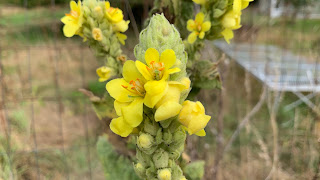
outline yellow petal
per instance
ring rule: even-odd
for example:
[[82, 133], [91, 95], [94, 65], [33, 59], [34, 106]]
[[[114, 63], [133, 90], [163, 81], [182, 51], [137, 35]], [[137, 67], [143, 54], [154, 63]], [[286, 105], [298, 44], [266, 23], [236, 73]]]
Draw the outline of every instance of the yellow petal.
[[144, 104], [150, 108], [153, 108], [159, 101], [164, 95], [166, 92], [168, 88], [168, 84], [166, 81], [160, 80], [162, 81], [149, 81], [145, 84], [144, 89], [145, 87], [146, 93], [144, 103]]
[[182, 107], [179, 103], [172, 101], [168, 101], [162, 105], [156, 110], [155, 117], [155, 121], [159, 122], [160, 121], [168, 119], [177, 115], [178, 115]]
[[124, 117], [121, 117], [113, 119], [112, 120], [110, 124], [110, 129], [116, 134], [120, 135], [122, 137], [127, 137], [133, 130], [133, 128], [126, 123], [123, 118]]
[[160, 62], [163, 62], [165, 66], [165, 69], [169, 69], [174, 65], [176, 61], [176, 57], [175, 52], [171, 49], [167, 49], [161, 53]]
[[164, 104], [169, 101], [179, 103], [180, 99], [181, 90], [179, 86], [180, 85], [174, 84], [170, 84], [168, 88], [168, 89], [165, 94], [156, 105], [156, 108], [158, 108]]
[[124, 79], [115, 79], [110, 81], [106, 84], [106, 88], [111, 97], [112, 97], [116, 100], [122, 102], [130, 102], [134, 100], [134, 97], [136, 97], [136, 94], [132, 93], [122, 86], [129, 86], [129, 82], [128, 84]]
[[183, 108], [182, 107], [181, 111], [179, 115], [179, 119], [178, 117], [180, 123], [187, 127], [188, 127], [190, 122], [194, 119], [194, 115], [198, 115], [192, 113], [194, 110], [196, 103], [195, 103], [191, 101], [187, 100], [182, 104]]
[[76, 11], [78, 10], [78, 6], [76, 2], [74, 1], [70, 1], [70, 9]]
[[155, 61], [155, 62], [159, 62], [159, 53], [156, 49], [152, 48], [148, 48], [145, 53], [145, 58], [147, 65], [150, 65], [150, 62]]
[[61, 22], [65, 23], [63, 24], [68, 24], [74, 20], [69, 16], [63, 16], [65, 17], [61, 18]]
[[195, 20], [197, 23], [202, 24], [204, 20], [205, 16], [202, 12], [201, 12], [197, 14]]
[[118, 22], [120, 23], [113, 24], [113, 31], [118, 32], [123, 32], [127, 31], [128, 27], [128, 23], [129, 25], [130, 21], [121, 20], [123, 21]]
[[127, 38], [128, 37], [124, 34], [122, 34], [118, 32], [117, 31], [116, 35], [118, 39], [122, 45], [125, 45], [125, 41]]
[[64, 34], [66, 37], [70, 37], [74, 36], [77, 30], [78, 30], [78, 26], [77, 26], [73, 24], [66, 24], [65, 26], [64, 24], [63, 30]]
[[205, 114], [205, 109], [201, 102], [199, 101], [198, 100], [195, 104], [195, 109], [194, 107], [193, 112], [201, 114]]
[[173, 74], [181, 71], [181, 69], [179, 68], [173, 68], [168, 70], [168, 74]]
[[144, 84], [145, 80], [144, 78], [138, 70], [136, 66], [134, 61], [130, 60], [129, 60], [125, 62], [123, 66], [123, 74], [122, 72], [123, 78], [126, 80], [124, 81], [130, 82], [131, 80], [135, 80], [134, 81], [138, 79], [142, 81]]
[[204, 5], [205, 4], [207, 0], [193, 0], [193, 2], [195, 2], [197, 4]]
[[188, 133], [191, 135], [196, 133], [205, 128], [211, 118], [211, 116], [200, 114], [202, 115], [200, 115], [193, 117], [197, 120], [191, 120], [188, 126]]
[[241, 11], [242, 4], [241, 6], [242, 0], [234, 0], [233, 5], [233, 11], [237, 13], [240, 13]]
[[187, 27], [188, 31], [192, 32], [194, 30], [195, 24], [194, 20], [191, 20], [191, 19], [187, 21]]
[[181, 81], [181, 82], [184, 86], [184, 89], [182, 90], [186, 90], [190, 88], [191, 82], [191, 81], [188, 77], [184, 77]]
[[184, 78], [179, 81], [180, 82], [176, 81], [170, 81], [168, 82], [169, 86], [169, 87], [174, 86], [179, 88], [180, 90], [181, 91], [189, 89], [190, 87], [191, 82], [189, 78], [188, 77], [184, 77]]
[[248, 7], [249, 5], [249, 1], [242, 1], [242, 2], [241, 6], [242, 4], [241, 8], [242, 10]]
[[197, 36], [196, 32], [192, 32], [188, 37], [188, 43], [192, 44], [196, 41], [197, 37]]
[[202, 31], [206, 32], [210, 30], [211, 26], [211, 22], [209, 21], [207, 21], [203, 23], [201, 29]]
[[147, 69], [147, 65], [146, 65], [143, 63], [139, 61], [135, 61], [136, 68], [138, 69], [138, 70], [146, 80], [152, 80], [152, 76], [151, 75]]
[[78, 9], [80, 13], [81, 7], [81, 2], [82, 1], [78, 0]]
[[132, 103], [127, 106], [124, 106], [121, 108], [123, 117], [127, 124], [128, 124], [132, 127], [136, 127], [139, 126], [143, 119], [143, 103], [144, 99], [142, 98], [135, 98], [135, 99]]
[[199, 35], [199, 38], [202, 39], [203, 39], [205, 34], [202, 30]]
[[144, 86], [145, 89], [148, 94], [153, 95], [159, 94], [163, 92], [167, 88], [168, 84], [167, 82], [163, 80], [157, 81], [158, 80], [154, 80], [152, 81], [148, 81]]
[[122, 116], [121, 108], [125, 106], [127, 106], [131, 103], [125, 102], [125, 103], [117, 101], [116, 99], [114, 102], [114, 106], [116, 113], [118, 116]]
[[195, 135], [203, 137], [204, 136], [206, 136], [206, 133], [204, 129], [200, 130], [199, 132], [195, 133]]
[[231, 40], [234, 36], [233, 31], [229, 29], [225, 29], [225, 30], [221, 32], [221, 33], [228, 44], [230, 44], [230, 38]]
[[109, 9], [110, 7], [110, 2], [108, 1], [106, 1], [105, 4], [106, 9]]

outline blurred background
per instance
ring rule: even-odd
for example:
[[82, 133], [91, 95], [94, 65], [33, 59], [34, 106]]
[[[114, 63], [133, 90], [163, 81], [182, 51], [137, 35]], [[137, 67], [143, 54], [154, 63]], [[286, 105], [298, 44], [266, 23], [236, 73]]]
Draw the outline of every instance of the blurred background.
[[[203, 58], [215, 61], [221, 60], [219, 69], [223, 86], [222, 90], [202, 90], [196, 99], [203, 102], [212, 119], [207, 128], [207, 136], [203, 138], [189, 136], [186, 145], [186, 156], [191, 160], [205, 159], [205, 179], [267, 179], [271, 173], [276, 173], [275, 179], [320, 179], [320, 63], [320, 2], [316, 0], [255, 0], [243, 13], [242, 28], [237, 31], [231, 45], [227, 45], [222, 41], [208, 42], [202, 53]], [[1, 69], [0, 108], [0, 180], [69, 179], [88, 179], [99, 180], [105, 179], [105, 163], [112, 163], [122, 157], [127, 157], [135, 151], [126, 144], [127, 139], [122, 139], [110, 132], [108, 125], [110, 119], [98, 119], [88, 98], [79, 89], [86, 89], [101, 97], [105, 91], [105, 83], [99, 83], [95, 71], [100, 65], [89, 47], [79, 37], [67, 38], [63, 36], [61, 19], [69, 10], [69, 0], [0, 0], [0, 65]], [[130, 59], [134, 59], [133, 48], [138, 42], [135, 30], [141, 31], [143, 23], [152, 7], [152, 0], [111, 0], [111, 5], [122, 9], [126, 18], [131, 21], [124, 52]], [[116, 153], [111, 155], [115, 157], [102, 164], [96, 146], [97, 139], [106, 132]], [[134, 19], [129, 17], [130, 13], [134, 14]], [[128, 161], [127, 166], [132, 166]]]

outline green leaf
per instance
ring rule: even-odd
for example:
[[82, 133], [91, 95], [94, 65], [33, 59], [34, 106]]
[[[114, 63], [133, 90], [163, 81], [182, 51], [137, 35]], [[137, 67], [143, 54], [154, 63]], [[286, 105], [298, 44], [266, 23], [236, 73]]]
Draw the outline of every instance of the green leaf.
[[98, 138], [97, 146], [97, 150], [98, 156], [103, 167], [105, 172], [106, 178], [108, 180], [139, 180], [139, 179], [135, 173], [133, 166], [131, 162], [128, 158], [121, 155], [117, 153], [113, 147], [108, 141], [107, 136], [102, 136]]
[[114, 104], [113, 106], [114, 99], [107, 93], [106, 92], [104, 98], [99, 101], [92, 101], [93, 107], [93, 108], [99, 119], [105, 118], [107, 117], [111, 118], [116, 116], [116, 114], [114, 108]]

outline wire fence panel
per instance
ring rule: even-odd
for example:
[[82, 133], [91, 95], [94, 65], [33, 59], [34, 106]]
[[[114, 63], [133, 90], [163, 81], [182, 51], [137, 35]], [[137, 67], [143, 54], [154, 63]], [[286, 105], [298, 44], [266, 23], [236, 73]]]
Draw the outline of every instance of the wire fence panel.
[[[206, 161], [205, 179], [212, 179], [212, 174], [217, 174], [217, 179], [266, 179], [275, 165], [278, 179], [318, 179], [320, 156], [319, 152], [320, 124], [319, 101], [320, 83], [320, 27], [319, 20], [307, 18], [306, 13], [291, 23], [290, 18], [273, 18], [269, 15], [258, 12], [258, 7], [253, 7], [250, 11], [244, 12], [243, 27], [235, 33], [235, 40], [229, 45], [222, 41], [208, 42], [202, 54], [203, 59], [215, 61], [222, 58], [220, 70], [223, 86], [222, 90], [202, 90], [197, 100], [202, 101], [213, 120], [209, 123], [206, 137], [201, 139], [191, 136], [187, 139], [185, 155], [191, 160], [201, 159]], [[78, 90], [82, 88], [103, 96], [106, 85], [98, 82], [95, 72], [97, 67], [101, 66], [87, 44], [79, 38], [68, 39], [63, 36], [60, 18], [69, 10], [68, 4], [62, 4], [56, 0], [47, 1], [48, 6], [31, 8], [34, 1], [23, 0], [23, 8], [18, 8], [16, 12], [3, 12], [0, 5], [0, 36], [5, 38], [0, 40], [0, 167], [6, 167], [6, 180], [27, 179], [87, 179], [98, 180], [106, 179], [103, 168], [97, 155], [96, 148], [97, 137], [103, 135], [107, 130], [110, 119], [99, 121], [88, 98]], [[131, 28], [124, 51], [130, 59], [134, 59], [133, 49], [138, 39], [140, 27], [143, 27], [135, 12], [130, 0], [121, 0], [121, 4], [125, 17], [131, 21]], [[126, 148], [127, 142], [110, 133], [110, 139]], [[143, 6], [145, 18], [152, 3]], [[5, 18], [5, 25], [1, 24], [1, 18]], [[129, 150], [128, 154], [132, 154], [134, 150]], [[275, 161], [279, 162], [276, 166]]]

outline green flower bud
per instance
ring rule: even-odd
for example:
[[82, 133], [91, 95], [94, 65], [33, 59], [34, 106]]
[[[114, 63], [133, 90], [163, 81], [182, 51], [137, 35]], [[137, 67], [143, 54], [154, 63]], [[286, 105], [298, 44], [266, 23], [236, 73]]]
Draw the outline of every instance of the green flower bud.
[[171, 170], [169, 169], [160, 169], [162, 170], [158, 170], [158, 179], [161, 180], [171, 180]]
[[150, 120], [145, 120], [144, 127], [144, 131], [154, 136], [156, 136], [158, 132], [159, 127], [158, 123], [155, 123], [155, 121], [150, 122]]
[[146, 173], [147, 179], [152, 179], [156, 177], [156, 172], [155, 174], [156, 170], [154, 166], [151, 167], [146, 170]]
[[152, 160], [151, 156], [148, 155], [143, 152], [138, 148], [136, 150], [136, 157], [139, 163], [140, 163], [145, 167], [149, 167], [152, 163], [153, 165]]
[[138, 146], [143, 149], [147, 149], [151, 147], [153, 144], [154, 139], [151, 135], [143, 133], [144, 134], [141, 134], [138, 138]]
[[141, 178], [145, 178], [145, 174], [146, 170], [142, 164], [140, 163], [138, 163], [134, 165], [134, 169], [137, 175]]
[[100, 20], [101, 19], [104, 17], [103, 11], [101, 7], [102, 6], [96, 6], [93, 11], [93, 13], [96, 18]]
[[165, 132], [163, 135], [163, 140], [165, 144], [170, 144], [172, 141], [172, 134], [168, 131], [169, 132]]
[[170, 148], [170, 154], [169, 155], [170, 159], [178, 160], [180, 156], [181, 152], [180, 150], [175, 150], [172, 148]]
[[163, 141], [162, 137], [163, 137], [162, 129], [160, 129], [157, 131], [156, 138], [156, 144], [161, 144]]
[[169, 156], [168, 153], [164, 150], [160, 148], [156, 151], [155, 152], [153, 156], [153, 160], [154, 164], [157, 169], [162, 168], [168, 167]]
[[177, 180], [181, 178], [182, 176], [183, 178], [183, 172], [181, 168], [177, 164], [173, 164], [172, 168], [171, 166], [172, 174], [172, 179], [177, 179]]

